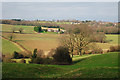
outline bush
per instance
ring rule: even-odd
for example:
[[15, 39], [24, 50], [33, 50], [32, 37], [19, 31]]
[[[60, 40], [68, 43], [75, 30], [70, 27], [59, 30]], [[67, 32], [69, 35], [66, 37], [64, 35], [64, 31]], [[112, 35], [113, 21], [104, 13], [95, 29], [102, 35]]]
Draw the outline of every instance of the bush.
[[52, 64], [53, 62], [54, 61], [50, 58], [43, 58], [43, 63], [46, 64]]
[[11, 59], [11, 58], [4, 57], [6, 58], [2, 59], [3, 62], [12, 62]]
[[16, 59], [24, 58], [25, 57], [21, 54], [15, 51], [14, 50], [13, 58]]
[[33, 58], [31, 59], [31, 63], [42, 64], [43, 64], [43, 59], [39, 57], [35, 58]]
[[90, 51], [85, 51], [84, 55], [85, 54], [92, 54], [92, 52]]
[[31, 53], [27, 53], [23, 51], [18, 53], [21, 54], [22, 54], [24, 58], [30, 58], [32, 54]]
[[43, 50], [40, 50], [34, 49], [33, 54], [31, 59], [31, 63], [42, 64], [44, 63], [43, 58], [45, 58], [45, 56]]
[[118, 46], [110, 46], [110, 52], [120, 51], [120, 45], [116, 45]]
[[42, 50], [38, 50], [37, 53], [37, 57], [45, 58], [44, 51]]
[[2, 61], [5, 62], [13, 62], [11, 60], [12, 56], [8, 54], [4, 55], [2, 55]]
[[36, 26], [38, 27], [34, 27], [34, 31], [38, 32], [39, 34], [42, 30], [41, 26]]
[[110, 46], [110, 52], [114, 52], [115, 51], [115, 47], [114, 46]]
[[34, 49], [33, 53], [32, 58], [36, 58], [37, 56], [37, 49]]
[[120, 45], [116, 46], [115, 47], [115, 51], [120, 51]]
[[95, 54], [102, 54], [103, 52], [104, 51], [100, 48], [97, 48], [93, 50], [92, 53]]
[[55, 49], [51, 49], [47, 56], [48, 57], [52, 57], [55, 53]]
[[70, 56], [69, 51], [67, 47], [60, 46], [56, 48], [55, 53], [53, 56], [54, 61], [60, 63], [72, 63], [72, 58]]

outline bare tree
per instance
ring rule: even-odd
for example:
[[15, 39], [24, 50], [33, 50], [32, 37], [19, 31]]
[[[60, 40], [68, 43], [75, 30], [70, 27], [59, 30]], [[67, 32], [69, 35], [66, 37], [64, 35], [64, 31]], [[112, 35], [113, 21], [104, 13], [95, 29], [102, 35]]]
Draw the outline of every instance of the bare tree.
[[92, 33], [91, 29], [87, 26], [83, 25], [82, 26], [78, 25], [80, 26], [73, 26], [75, 27], [68, 30], [68, 34], [62, 38], [64, 39], [61, 40], [61, 44], [64, 46], [67, 46], [69, 49], [69, 51], [72, 55], [73, 56], [74, 49], [75, 50], [77, 50], [78, 54], [81, 55], [82, 55], [82, 50], [86, 48], [88, 45], [89, 44], [91, 43], [90, 38]]
[[73, 34], [69, 34], [64, 36], [60, 39], [62, 41], [60, 42], [62, 46], [64, 46], [68, 47], [69, 51], [69, 52], [72, 56], [73, 58], [73, 54], [75, 43], [74, 38], [75, 40], [75, 35]]
[[79, 53], [79, 55], [82, 55], [82, 51], [85, 47], [86, 49], [86, 47], [90, 42], [89, 38], [83, 34], [81, 33], [77, 34], [75, 34], [75, 42], [76, 46], [75, 47], [76, 49]]
[[19, 32], [22, 33], [23, 32], [23, 28], [19, 28]]
[[15, 39], [15, 35], [12, 33], [8, 35], [9, 40], [12, 41], [13, 39], [14, 37]]

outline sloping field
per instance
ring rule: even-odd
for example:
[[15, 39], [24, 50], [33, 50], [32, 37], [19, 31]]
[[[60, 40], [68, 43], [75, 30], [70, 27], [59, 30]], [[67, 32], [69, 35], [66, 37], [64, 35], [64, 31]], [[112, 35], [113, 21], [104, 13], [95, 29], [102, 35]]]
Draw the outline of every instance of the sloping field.
[[[12, 27], [16, 27], [18, 28], [22, 27], [24, 29], [23, 34], [17, 33], [15, 33], [15, 38], [12, 40], [16, 41], [21, 44], [27, 49], [31, 51], [33, 51], [35, 48], [44, 50], [45, 52], [51, 50], [49, 49], [57, 48], [55, 47], [59, 45], [59, 38], [64, 34], [60, 34], [46, 33], [47, 34], [43, 33], [35, 33], [33, 30], [33, 26], [26, 26], [14, 25], [10, 25], [2, 24], [3, 26], [3, 31], [2, 35], [6, 37], [8, 37], [9, 33], [10, 34], [9, 32], [11, 31]], [[99, 47], [103, 49], [109, 49], [110, 46], [113, 46], [118, 44], [118, 35], [106, 35], [106, 39], [110, 42], [106, 43], [97, 43], [98, 47]]]
[[14, 44], [7, 40], [3, 39], [2, 40], [2, 52], [3, 54], [10, 53], [11, 54], [15, 51], [16, 51], [20, 52], [21, 50]]
[[[112, 53], [103, 54], [99, 55], [93, 56], [87, 58], [83, 58], [76, 61], [75, 61], [73, 65], [50, 65], [34, 64], [28, 64], [12, 63], [3, 63], [3, 68], [2, 72], [3, 74], [3, 78], [118, 78], [118, 54], [120, 53], [114, 52]], [[79, 56], [75, 57], [78, 58], [78, 57]]]
[[[49, 51], [51, 49], [56, 48], [56, 45], [57, 47], [59, 43], [59, 39], [60, 35], [58, 34], [41, 34], [37, 33], [39, 34], [15, 34], [15, 38], [12, 40], [16, 41], [21, 44], [27, 49], [31, 51], [32, 51], [36, 48], [41, 49], [45, 51]], [[9, 36], [9, 33], [3, 33], [3, 35], [7, 37], [8, 34]]]

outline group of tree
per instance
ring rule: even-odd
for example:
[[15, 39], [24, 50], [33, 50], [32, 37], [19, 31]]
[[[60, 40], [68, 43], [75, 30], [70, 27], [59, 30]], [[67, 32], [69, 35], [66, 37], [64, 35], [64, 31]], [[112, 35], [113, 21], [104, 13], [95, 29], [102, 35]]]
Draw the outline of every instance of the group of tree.
[[16, 31], [19, 31], [19, 33], [23, 33], [23, 29], [24, 30], [22, 27], [18, 28], [16, 27], [14, 27], [11, 29], [14, 34]]
[[[105, 35], [103, 34], [99, 34], [101, 33], [94, 34], [94, 30], [90, 27], [85, 24], [81, 24], [83, 25], [78, 25], [72, 26], [69, 28], [68, 29], [66, 34], [68, 34], [64, 36], [64, 34], [60, 41], [61, 45], [68, 47], [69, 51], [73, 57], [73, 52], [75, 51], [78, 53], [76, 54], [82, 55], [82, 51], [83, 51], [87, 48], [89, 44], [93, 42], [97, 42], [97, 40], [94, 40], [97, 38], [101, 43], [104, 42], [105, 38]], [[96, 38], [93, 38], [94, 37]]]
[[41, 26], [35, 26], [34, 28], [34, 32], [35, 31], [39, 33], [43, 31], [42, 30]]
[[20, 20], [22, 21], [12, 20], [2, 20], [2, 24], [8, 24], [15, 25], [19, 25], [32, 26], [40, 26], [50, 28], [60, 28], [60, 26], [59, 25], [54, 23], [50, 23], [46, 22], [47, 23], [41, 23], [38, 21], [24, 21]]
[[[2, 20], [2, 24], [8, 24], [15, 25], [19, 25], [34, 26], [40, 26], [50, 28], [60, 28], [60, 27], [64, 28], [70, 25], [70, 26], [73, 24], [60, 24], [50, 23], [46, 21], [45, 23], [41, 23], [38, 21], [30, 21], [16, 20]], [[85, 22], [81, 22], [81, 24], [85, 24], [89, 25], [89, 24], [94, 27], [90, 27], [93, 28], [97, 31], [95, 32], [104, 32], [106, 34], [119, 34], [120, 32], [120, 30], [118, 26], [116, 25], [115, 27], [113, 23], [104, 24], [100, 24], [99, 22], [94, 21], [90, 21], [86, 20]], [[72, 22], [76, 22], [76, 20], [72, 20]], [[63, 21], [65, 21], [64, 19]], [[78, 20], [77, 22], [79, 22]]]
[[116, 27], [99, 27], [95, 29], [98, 31], [96, 32], [102, 32], [106, 34], [120, 34], [120, 28]]

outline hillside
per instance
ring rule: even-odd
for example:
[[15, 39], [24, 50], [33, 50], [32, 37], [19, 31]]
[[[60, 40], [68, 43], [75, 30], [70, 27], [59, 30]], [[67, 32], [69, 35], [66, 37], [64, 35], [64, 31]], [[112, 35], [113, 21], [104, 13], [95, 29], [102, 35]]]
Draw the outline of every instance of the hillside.
[[73, 65], [49, 65], [35, 64], [31, 64], [9, 63], [3, 63], [3, 69], [2, 74], [3, 72], [3, 78], [59, 78], [57, 77], [62, 78], [118, 78], [118, 54], [120, 53], [115, 52], [104, 54], [88, 57], [89, 58], [84, 58], [78, 59], [76, 62], [75, 60]]

